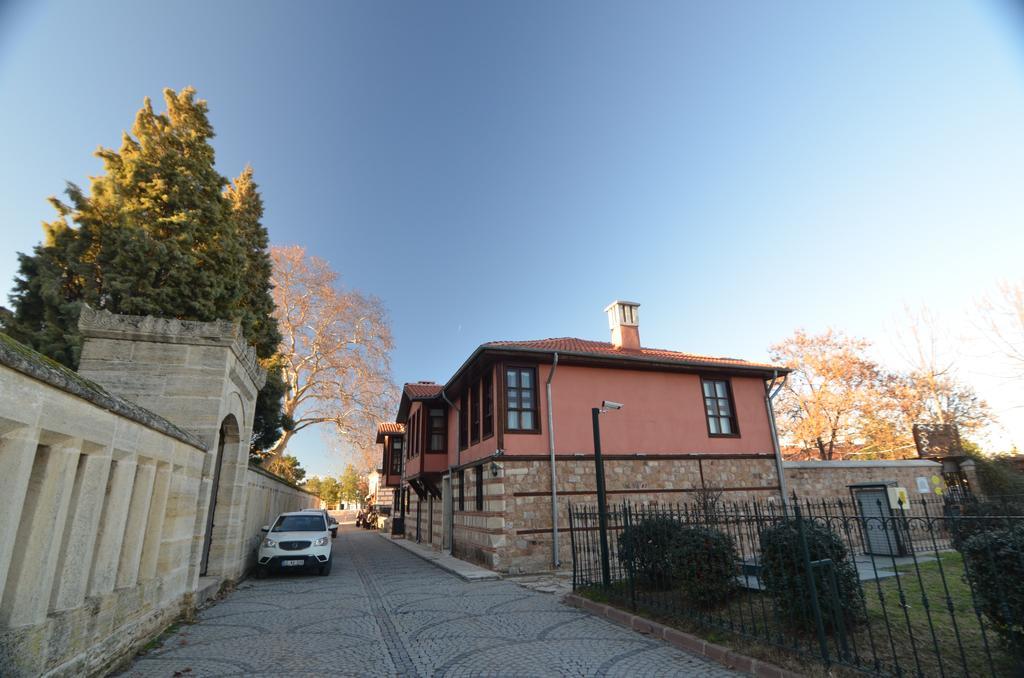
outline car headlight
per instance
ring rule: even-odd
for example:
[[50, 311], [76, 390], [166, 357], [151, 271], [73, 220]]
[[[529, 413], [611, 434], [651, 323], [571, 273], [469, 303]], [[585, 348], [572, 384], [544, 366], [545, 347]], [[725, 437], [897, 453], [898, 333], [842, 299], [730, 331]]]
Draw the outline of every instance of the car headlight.
[[262, 544], [265, 547], [276, 547], [278, 542], [269, 538], [265, 538]]
[[330, 538], [327, 537], [320, 537], [322, 538], [315, 539], [312, 544], [314, 546], [323, 546], [327, 544]]

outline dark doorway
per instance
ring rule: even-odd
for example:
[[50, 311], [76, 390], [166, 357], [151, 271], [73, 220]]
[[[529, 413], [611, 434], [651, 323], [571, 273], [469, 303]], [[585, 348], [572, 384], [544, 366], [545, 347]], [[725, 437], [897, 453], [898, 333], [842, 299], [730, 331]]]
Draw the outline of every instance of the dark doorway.
[[220, 490], [220, 484], [222, 472], [224, 452], [226, 443], [238, 441], [237, 426], [233, 414], [225, 418], [220, 427], [211, 483], [211, 493], [204, 534], [204, 541], [199, 576], [207, 576], [209, 564], [209, 557], [212, 545], [214, 529], [216, 522], [216, 512]]

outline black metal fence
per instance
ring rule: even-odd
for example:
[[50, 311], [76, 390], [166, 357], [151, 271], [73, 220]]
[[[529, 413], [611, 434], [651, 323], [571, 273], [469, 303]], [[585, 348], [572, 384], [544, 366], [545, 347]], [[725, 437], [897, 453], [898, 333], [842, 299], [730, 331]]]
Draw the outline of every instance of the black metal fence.
[[[888, 502], [839, 499], [793, 501], [788, 505], [761, 501], [730, 504], [703, 496], [693, 503], [666, 505], [615, 504], [607, 509], [608, 579], [604, 581], [597, 508], [584, 505], [570, 506], [574, 589], [590, 590], [616, 604], [683, 624], [721, 630], [829, 666], [837, 665], [879, 675], [911, 676], [1024, 675], [1024, 667], [1008, 638], [1024, 639], [1023, 619], [1015, 618], [1024, 599], [1024, 583], [1014, 573], [1024, 573], [1020, 552], [990, 546], [968, 558], [959, 549], [970, 534], [1024, 524], [1019, 507], [976, 512], [973, 499], [932, 497], [889, 508]], [[1007, 579], [993, 583], [980, 572], [996, 572], [1006, 567]], [[993, 613], [993, 599], [1011, 601]]]

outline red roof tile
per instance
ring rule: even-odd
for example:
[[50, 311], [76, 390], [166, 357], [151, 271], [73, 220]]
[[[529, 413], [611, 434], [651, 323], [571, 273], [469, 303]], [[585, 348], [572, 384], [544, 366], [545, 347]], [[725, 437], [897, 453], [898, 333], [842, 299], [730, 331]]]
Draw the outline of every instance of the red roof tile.
[[486, 343], [483, 347], [498, 348], [525, 349], [582, 354], [589, 354], [594, 356], [669, 362], [677, 362], [683, 364], [702, 364], [710, 366], [729, 366], [774, 369], [784, 370], [779, 366], [766, 363], [757, 363], [729, 357], [716, 357], [659, 349], [642, 347], [638, 349], [617, 348], [608, 342], [601, 342], [568, 337], [525, 341], [499, 341]]
[[379, 445], [384, 442], [384, 437], [391, 435], [405, 435], [405, 425], [401, 423], [391, 422], [380, 422], [377, 427], [377, 436], [376, 441]]
[[411, 399], [427, 399], [436, 397], [442, 392], [442, 386], [438, 384], [430, 382], [420, 382], [418, 383], [408, 383], [404, 385], [404, 393]]

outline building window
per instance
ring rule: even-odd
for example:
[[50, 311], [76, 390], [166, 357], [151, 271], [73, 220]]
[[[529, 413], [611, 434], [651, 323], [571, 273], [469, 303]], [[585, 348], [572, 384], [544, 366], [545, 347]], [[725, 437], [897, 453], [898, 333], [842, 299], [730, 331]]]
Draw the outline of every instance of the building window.
[[471, 443], [475, 444], [480, 441], [480, 392], [479, 383], [470, 388], [470, 414], [471, 436]]
[[739, 435], [731, 389], [729, 382], [725, 380], [702, 379], [702, 384], [709, 435], [714, 436], [735, 436]]
[[465, 511], [465, 472], [463, 468], [458, 471], [458, 483], [459, 487], [458, 502], [458, 511]]
[[429, 409], [430, 441], [429, 451], [434, 452], [443, 452], [446, 450], [445, 441], [446, 426], [445, 419], [445, 412], [443, 408], [439, 407]]
[[483, 465], [479, 465], [475, 467], [476, 495], [476, 511], [483, 511], [484, 506]]
[[483, 438], [487, 438], [493, 435], [493, 372], [488, 372], [483, 379], [482, 407], [483, 413], [483, 419], [482, 423], [483, 429]]
[[414, 456], [418, 456], [421, 452], [422, 448], [421, 412], [422, 411], [417, 411], [415, 417], [414, 434]]
[[468, 446], [468, 439], [469, 401], [468, 390], [464, 390], [462, 395], [459, 408], [459, 449], [464, 451]]
[[506, 410], [506, 428], [510, 431], [537, 431], [536, 372], [534, 367], [511, 367], [506, 370], [506, 392], [507, 397]]
[[401, 475], [403, 449], [404, 439], [395, 437], [397, 438], [391, 438], [392, 451], [391, 460], [391, 468], [390, 473], [393, 475]]

